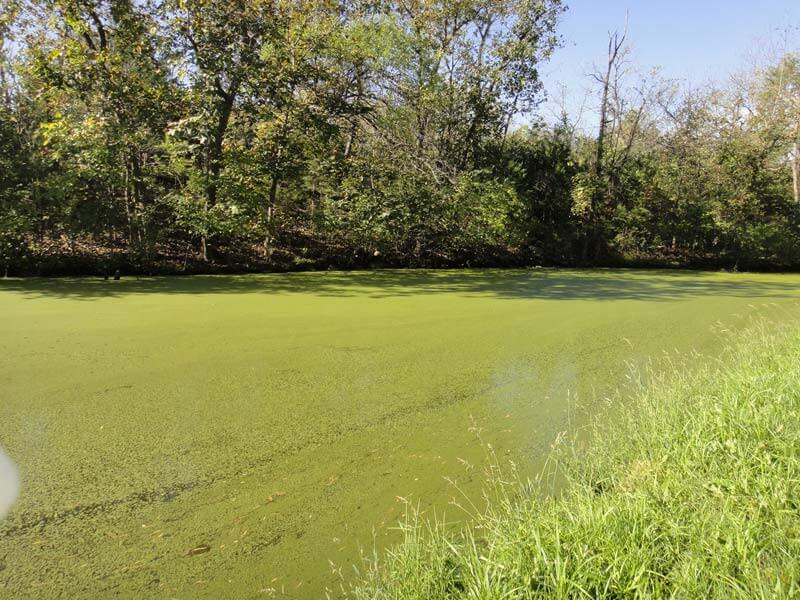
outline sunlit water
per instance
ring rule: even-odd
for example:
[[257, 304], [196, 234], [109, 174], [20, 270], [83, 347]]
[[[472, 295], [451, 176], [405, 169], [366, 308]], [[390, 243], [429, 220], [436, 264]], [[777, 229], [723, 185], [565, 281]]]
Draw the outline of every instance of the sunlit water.
[[449, 502], [455, 496], [477, 497], [488, 442], [499, 456], [534, 474], [559, 432], [580, 426], [626, 378], [627, 367], [667, 353], [717, 353], [724, 338], [720, 333], [766, 311], [778, 316], [800, 299], [800, 277], [791, 275], [610, 271], [409, 271], [93, 281], [0, 280], [0, 445], [18, 466], [22, 488], [16, 504], [0, 528], [0, 596], [13, 598], [96, 597], [216, 598], [319, 597], [348, 578], [362, 548], [368, 553], [395, 538], [405, 499], [458, 520], [464, 515]]

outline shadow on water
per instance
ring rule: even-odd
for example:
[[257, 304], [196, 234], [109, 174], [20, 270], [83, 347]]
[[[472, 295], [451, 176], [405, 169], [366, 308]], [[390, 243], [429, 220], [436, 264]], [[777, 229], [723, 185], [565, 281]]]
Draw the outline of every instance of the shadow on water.
[[790, 298], [800, 297], [800, 279], [794, 278], [779, 282], [775, 276], [767, 280], [747, 274], [683, 271], [665, 271], [620, 269], [572, 270], [529, 269], [433, 271], [429, 270], [393, 270], [342, 272], [338, 271], [234, 276], [190, 276], [131, 278], [115, 281], [87, 278], [63, 279], [44, 279], [40, 278], [0, 280], [0, 292], [20, 293], [30, 298], [66, 298], [87, 300], [145, 294], [301, 294], [328, 297], [351, 297], [392, 298], [433, 294], [448, 294], [515, 299], [601, 300], [625, 300], [670, 301], [699, 296]]

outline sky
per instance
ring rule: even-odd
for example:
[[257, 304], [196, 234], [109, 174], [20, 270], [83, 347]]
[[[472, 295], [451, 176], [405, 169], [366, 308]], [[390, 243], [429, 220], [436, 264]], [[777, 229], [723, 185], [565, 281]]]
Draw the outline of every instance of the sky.
[[[587, 75], [606, 58], [609, 31], [624, 29], [627, 13], [632, 62], [645, 71], [658, 66], [665, 78], [682, 80], [693, 88], [709, 81], [721, 82], [765, 54], [767, 47], [783, 46], [787, 35], [782, 32], [790, 27], [789, 38], [793, 48], [800, 50], [800, 0], [565, 0], [569, 7], [562, 20], [559, 30], [564, 44], [541, 71], [549, 99], [542, 108], [543, 116], [550, 117], [559, 112], [562, 87], [566, 87], [566, 105], [574, 115], [583, 103], [591, 83]], [[591, 106], [587, 106], [586, 118], [591, 119]], [[592, 97], [588, 104], [597, 103]]]

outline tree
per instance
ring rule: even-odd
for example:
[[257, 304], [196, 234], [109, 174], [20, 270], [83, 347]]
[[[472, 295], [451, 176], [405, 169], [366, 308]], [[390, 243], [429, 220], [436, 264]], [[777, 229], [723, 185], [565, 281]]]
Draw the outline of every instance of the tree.
[[790, 53], [781, 58], [777, 64], [767, 69], [763, 76], [763, 88], [760, 92], [758, 100], [758, 114], [764, 126], [770, 129], [775, 138], [780, 151], [785, 152], [786, 162], [792, 174], [792, 188], [794, 201], [800, 204], [800, 55]]
[[[43, 3], [25, 4], [27, 26], [25, 32], [29, 61], [23, 72], [27, 87], [42, 100], [46, 117], [40, 125], [41, 140], [49, 158], [73, 174], [70, 185], [75, 186], [75, 192], [99, 207], [109, 198], [113, 204], [121, 196], [126, 221], [128, 245], [132, 251], [151, 253], [156, 233], [150, 226], [156, 215], [157, 194], [154, 169], [162, 131], [171, 111], [173, 98], [166, 70], [159, 55], [158, 42], [152, 35], [156, 22], [146, 5], [135, 4], [127, 0], [54, 0]], [[112, 206], [104, 211], [93, 211], [96, 231], [115, 226]], [[80, 202], [74, 208], [85, 213]]]

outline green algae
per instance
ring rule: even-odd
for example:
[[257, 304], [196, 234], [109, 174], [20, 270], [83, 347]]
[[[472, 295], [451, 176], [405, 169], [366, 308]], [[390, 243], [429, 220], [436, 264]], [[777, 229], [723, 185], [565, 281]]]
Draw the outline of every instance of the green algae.
[[477, 437], [533, 473], [560, 431], [574, 427], [593, 414], [604, 396], [625, 383], [627, 366], [672, 351], [714, 354], [721, 343], [720, 323], [732, 326], [766, 310], [777, 316], [800, 298], [800, 276], [640, 271], [493, 271], [316, 273], [259, 276], [125, 279], [118, 282], [86, 280], [10, 280], [0, 282], [0, 390], [0, 444], [18, 465], [22, 484], [20, 499], [0, 529], [0, 596], [40, 598], [62, 597], [320, 597], [349, 574], [362, 546], [368, 551], [389, 541], [407, 500], [459, 514], [448, 504], [456, 492], [451, 481], [469, 495], [480, 489], [483, 448]]

